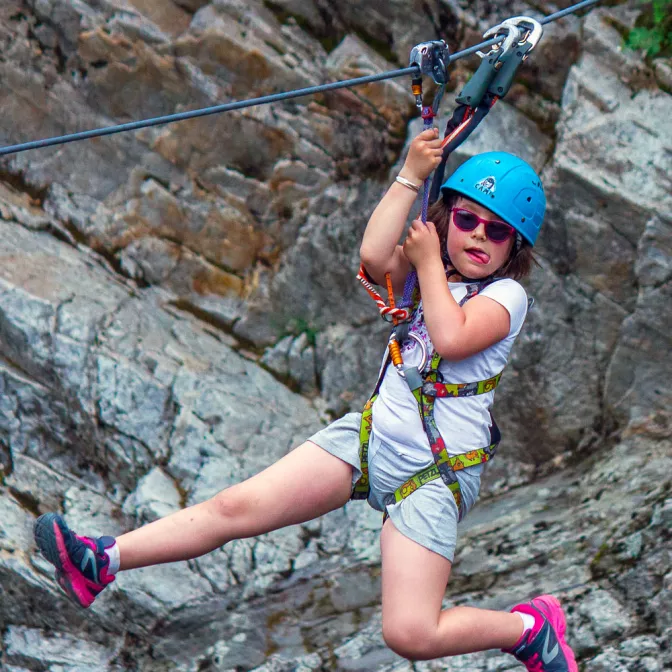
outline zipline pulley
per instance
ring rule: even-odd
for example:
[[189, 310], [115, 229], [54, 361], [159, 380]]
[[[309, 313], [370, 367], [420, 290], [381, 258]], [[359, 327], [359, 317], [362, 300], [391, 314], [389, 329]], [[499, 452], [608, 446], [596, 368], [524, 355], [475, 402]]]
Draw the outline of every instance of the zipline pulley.
[[445, 40], [435, 40], [421, 43], [412, 48], [409, 59], [409, 67], [416, 66], [420, 71], [413, 77], [411, 84], [417, 107], [423, 112], [423, 118], [425, 118], [424, 106], [422, 90], [422, 76], [430, 76], [438, 87], [435, 97], [430, 109], [434, 116], [438, 113], [438, 108], [448, 80], [448, 65], [450, 61], [450, 50]]
[[412, 48], [409, 59], [409, 66], [418, 66], [421, 75], [430, 76], [438, 84], [446, 84], [448, 80], [447, 68], [450, 58], [450, 52], [447, 43], [443, 40], [435, 40], [421, 43]]

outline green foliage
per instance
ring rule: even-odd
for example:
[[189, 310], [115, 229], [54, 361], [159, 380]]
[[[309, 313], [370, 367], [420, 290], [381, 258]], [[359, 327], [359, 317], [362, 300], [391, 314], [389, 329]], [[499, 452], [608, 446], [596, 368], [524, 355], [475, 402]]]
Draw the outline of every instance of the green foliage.
[[647, 5], [638, 19], [636, 25], [630, 32], [625, 41], [626, 47], [636, 50], [643, 50], [649, 58], [660, 56], [672, 55], [672, 0], [654, 0], [650, 2], [641, 3]]

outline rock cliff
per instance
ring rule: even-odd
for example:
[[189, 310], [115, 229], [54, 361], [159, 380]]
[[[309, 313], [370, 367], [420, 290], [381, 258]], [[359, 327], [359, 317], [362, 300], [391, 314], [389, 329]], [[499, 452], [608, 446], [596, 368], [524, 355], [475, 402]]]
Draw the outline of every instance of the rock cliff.
[[[10, 672], [253, 670], [257, 672], [491, 670], [517, 669], [509, 655], [490, 653], [422, 663], [405, 662], [385, 647], [380, 633], [378, 514], [357, 501], [310, 523], [235, 543], [199, 560], [125, 574], [87, 613], [73, 607], [61, 593], [32, 541], [32, 522], [39, 513], [58, 509], [82, 532], [116, 534], [202, 499], [262, 469], [334, 417], [361, 405], [375, 377], [387, 329], [354, 279], [363, 227], [419, 127], [408, 81], [397, 80], [3, 157], [0, 168], [0, 666]], [[482, 501], [464, 522], [446, 603], [506, 608], [516, 599], [552, 590], [567, 604], [570, 636], [585, 672], [657, 672], [672, 668], [672, 394], [667, 382], [672, 376], [672, 102], [669, 58], [650, 62], [621, 48], [623, 36], [638, 18], [639, 4], [614, 5], [553, 23], [509, 94], [451, 160], [451, 167], [485, 149], [514, 150], [542, 172], [550, 206], [539, 248], [540, 266], [525, 285], [536, 300], [499, 390], [495, 407], [505, 438], [483, 486]], [[506, 16], [554, 12], [553, 2], [330, 2], [314, 0], [3, 0], [0, 14], [0, 144], [6, 145], [403, 67], [413, 44], [443, 36], [455, 50], [476, 43], [483, 31]], [[454, 65], [450, 88], [458, 90], [479, 62], [465, 58]]]

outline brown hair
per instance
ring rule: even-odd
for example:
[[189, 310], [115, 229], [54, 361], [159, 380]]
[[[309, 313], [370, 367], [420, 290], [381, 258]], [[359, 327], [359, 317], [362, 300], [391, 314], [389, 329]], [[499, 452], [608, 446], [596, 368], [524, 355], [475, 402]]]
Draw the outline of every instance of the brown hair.
[[[468, 202], [471, 202], [469, 198], [451, 190], [446, 190], [441, 197], [428, 208], [427, 220], [434, 223], [441, 243], [441, 248], [446, 261], [447, 237], [451, 214], [451, 210], [461, 198]], [[508, 277], [518, 281], [530, 274], [533, 264], [540, 266], [534, 255], [532, 247], [523, 237], [521, 247], [516, 252], [514, 247], [508, 261], [494, 273], [495, 277]]]

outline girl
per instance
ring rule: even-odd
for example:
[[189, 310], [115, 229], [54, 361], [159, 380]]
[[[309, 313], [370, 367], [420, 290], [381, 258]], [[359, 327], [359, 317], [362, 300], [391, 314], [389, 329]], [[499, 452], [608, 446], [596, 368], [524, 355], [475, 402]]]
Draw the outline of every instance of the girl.
[[370, 277], [381, 284], [389, 271], [394, 290], [400, 293], [412, 265], [417, 271], [421, 300], [413, 312], [408, 339], [401, 350], [406, 365], [418, 367], [425, 350], [432, 362], [419, 394], [436, 394], [432, 414], [423, 413], [410, 384], [394, 367], [385, 368], [372, 409], [367, 407], [360, 440], [361, 413], [350, 413], [322, 430], [269, 468], [205, 501], [116, 538], [74, 535], [60, 515], [47, 513], [36, 520], [35, 537], [40, 550], [55, 567], [58, 582], [76, 603], [87, 608], [119, 571], [199, 557], [237, 538], [256, 536], [284, 526], [301, 523], [344, 505], [362, 483], [370, 504], [387, 514], [381, 533], [383, 637], [390, 648], [408, 659], [429, 659], [497, 648], [510, 652], [532, 672], [578, 672], [574, 657], [564, 638], [566, 619], [556, 598], [543, 595], [503, 613], [464, 606], [441, 610], [455, 549], [457, 521], [475, 504], [483, 462], [491, 457], [499, 435], [490, 413], [496, 382], [526, 316], [527, 296], [516, 280], [528, 274], [533, 260], [531, 252], [543, 218], [546, 201], [538, 175], [523, 161], [506, 153], [486, 153], [468, 160], [442, 186], [442, 197], [430, 209], [431, 222], [413, 221], [403, 246], [397, 245], [420, 186], [440, 161], [441, 143], [436, 128], [423, 132], [412, 141], [403, 169], [372, 214], [359, 252]]

